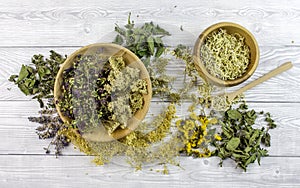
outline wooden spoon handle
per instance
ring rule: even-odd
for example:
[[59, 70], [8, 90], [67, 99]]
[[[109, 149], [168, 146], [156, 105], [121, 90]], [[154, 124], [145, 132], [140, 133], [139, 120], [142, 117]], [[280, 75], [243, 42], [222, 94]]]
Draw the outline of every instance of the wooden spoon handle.
[[245, 86], [236, 91], [232, 93], [232, 97], [238, 96], [240, 94], [246, 91], [263, 82], [287, 70], [288, 70], [293, 67], [293, 64], [290, 62], [286, 62], [263, 76], [251, 82]]

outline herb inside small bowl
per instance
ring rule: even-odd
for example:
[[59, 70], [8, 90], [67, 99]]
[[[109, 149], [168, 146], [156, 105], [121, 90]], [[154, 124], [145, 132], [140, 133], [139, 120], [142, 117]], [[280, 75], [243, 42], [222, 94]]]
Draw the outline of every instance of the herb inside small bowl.
[[209, 73], [214, 76], [220, 79], [225, 80], [233, 80], [240, 77], [245, 73], [250, 61], [250, 50], [248, 45], [244, 42], [245, 38], [238, 33], [232, 34], [227, 33], [225, 29], [220, 28], [219, 30], [213, 32], [209, 35], [207, 37], [204, 44], [201, 46], [200, 53], [200, 57]]

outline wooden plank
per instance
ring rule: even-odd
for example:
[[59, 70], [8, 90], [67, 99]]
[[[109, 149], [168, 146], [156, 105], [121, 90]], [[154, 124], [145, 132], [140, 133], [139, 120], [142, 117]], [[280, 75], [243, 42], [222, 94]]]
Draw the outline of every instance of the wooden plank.
[[224, 166], [219, 168], [217, 158], [199, 159], [185, 158], [181, 158], [181, 165], [184, 169], [176, 167], [170, 167], [169, 175], [163, 175], [155, 170], [162, 170], [163, 166], [155, 165], [146, 167], [141, 171], [135, 171], [125, 163], [116, 161], [115, 163], [98, 167], [90, 163], [91, 157], [79, 156], [66, 156], [58, 158], [41, 156], [24, 156], [14, 155], [12, 156], [0, 155], [0, 187], [17, 187], [21, 188], [34, 187], [62, 187], [66, 188], [71, 187], [115, 187], [121, 185], [125, 187], [183, 187], [215, 187], [217, 185], [225, 188], [230, 187], [248, 188], [249, 187], [287, 187], [285, 188], [300, 187], [300, 182], [299, 178], [300, 172], [300, 158], [281, 157], [271, 158], [273, 157], [263, 158], [261, 166], [254, 164], [249, 166], [248, 172], [244, 172], [239, 169], [235, 169], [234, 164], [229, 161], [225, 161]]
[[[37, 115], [38, 108], [38, 104], [28, 101], [18, 101], [20, 102], [12, 101], [0, 102], [0, 154], [44, 154], [43, 147], [47, 147], [50, 140], [39, 140], [35, 133], [35, 129], [39, 124], [29, 122], [27, 119], [28, 116], [33, 116]], [[300, 156], [300, 147], [297, 146], [300, 141], [298, 134], [300, 130], [300, 120], [298, 110], [300, 107], [300, 103], [249, 103], [251, 108], [255, 109], [257, 112], [261, 111], [270, 112], [273, 116], [279, 128], [270, 131], [272, 138], [272, 147], [269, 147], [270, 155], [275, 156]], [[152, 103], [150, 110], [146, 118], [151, 118], [153, 114], [157, 114], [161, 111], [162, 107], [167, 105], [163, 104]], [[179, 116], [183, 116], [188, 114], [187, 111], [189, 104], [185, 103], [180, 107], [177, 110]], [[70, 147], [62, 154], [69, 155], [84, 155]], [[257, 125], [263, 124], [263, 120], [257, 120]]]
[[[134, 20], [138, 23], [152, 20], [158, 23], [169, 25], [174, 30], [178, 30], [182, 25], [185, 32], [181, 34], [176, 42], [188, 40], [192, 36], [192, 41], [207, 27], [214, 23], [222, 21], [230, 21], [239, 23], [249, 29], [256, 37], [260, 45], [300, 45], [300, 37], [298, 33], [299, 11], [296, 7], [300, 7], [297, 0], [290, 1], [285, 5], [278, 1], [270, 2], [262, 2], [258, 0], [251, 1], [234, 1], [234, 3], [225, 3], [220, 0], [202, 3], [189, 0], [181, 2], [167, 1], [143, 1], [137, 2], [133, 0], [126, 1], [126, 3], [120, 3], [116, 0], [110, 1], [105, 1], [100, 3], [91, 1], [87, 2], [82, 0], [74, 2], [67, 1], [61, 2], [48, 0], [38, 4], [31, 0], [23, 3], [13, 0], [8, 3], [4, 1], [0, 3], [0, 26], [1, 46], [80, 46], [99, 41], [109, 32], [113, 30], [115, 22], [121, 25], [126, 24], [128, 13], [132, 11]], [[188, 33], [192, 35], [186, 35]]]
[[[226, 89], [227, 92], [233, 91], [275, 68], [286, 61], [291, 61], [294, 63], [294, 67], [290, 70], [246, 92], [246, 99], [252, 101], [269, 101], [300, 102], [300, 85], [298, 81], [300, 77], [299, 73], [300, 69], [300, 58], [299, 47], [261, 47], [261, 58], [260, 63], [254, 75], [248, 80], [245, 83], [238, 86]], [[0, 58], [1, 63], [0, 74], [0, 101], [9, 100], [27, 100], [31, 99], [19, 91], [19, 89], [7, 80], [11, 74], [18, 74], [22, 64], [29, 64], [32, 55], [41, 53], [47, 56], [50, 50], [53, 49], [62, 54], [70, 54], [78, 48], [7, 48], [4, 49], [0, 48], [0, 54], [3, 54]], [[184, 77], [182, 73], [185, 67], [183, 62], [177, 60], [173, 60], [168, 67], [168, 74], [175, 76], [177, 80], [175, 83], [175, 88], [181, 88], [183, 83]], [[10, 92], [7, 88], [11, 89]]]

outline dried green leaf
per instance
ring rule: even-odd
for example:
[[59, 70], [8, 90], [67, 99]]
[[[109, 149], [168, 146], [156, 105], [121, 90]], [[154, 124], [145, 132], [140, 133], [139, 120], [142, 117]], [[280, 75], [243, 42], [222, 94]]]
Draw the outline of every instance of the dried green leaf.
[[162, 28], [158, 25], [155, 27], [154, 33], [157, 35], [159, 35], [170, 36], [171, 34], [169, 32]]
[[19, 89], [26, 95], [27, 95], [31, 94], [29, 89], [27, 88], [25, 84], [19, 84]]
[[237, 159], [240, 158], [247, 158], [247, 155], [240, 154], [236, 153], [232, 153], [232, 156]]
[[114, 43], [120, 45], [124, 44], [122, 43], [124, 42], [122, 37], [120, 37], [122, 36], [118, 34], [115, 38], [113, 42]]
[[235, 110], [229, 110], [228, 109], [227, 114], [230, 119], [237, 120], [242, 118], [242, 116], [239, 111]]
[[233, 151], [234, 150], [238, 147], [240, 143], [240, 139], [238, 137], [234, 137], [230, 139], [226, 145], [226, 149], [229, 151]]
[[244, 151], [246, 152], [244, 153], [249, 153], [252, 149], [252, 147], [247, 146]]
[[27, 66], [23, 65], [22, 66], [22, 67], [19, 73], [18, 79], [17, 82], [19, 82], [27, 77], [29, 74]]
[[158, 47], [156, 52], [155, 55], [156, 59], [157, 58], [161, 56], [165, 50], [165, 48], [163, 47]]
[[125, 36], [126, 33], [124, 29], [120, 28], [117, 24], [115, 27], [115, 31], [120, 35], [118, 36]]
[[251, 163], [252, 163], [257, 159], [257, 155], [255, 154], [254, 154], [250, 156], [244, 164], [245, 168], [246, 167]]
[[249, 144], [251, 145], [256, 142], [254, 141], [257, 141], [257, 139], [260, 135], [260, 130], [258, 129], [257, 128], [251, 136], [249, 140]]
[[262, 142], [265, 146], [270, 147], [271, 145], [271, 137], [269, 133], [267, 132], [265, 132], [262, 137]]
[[18, 75], [11, 75], [9, 79], [7, 80], [11, 82], [16, 82], [16, 78], [18, 78]]
[[147, 38], [148, 47], [151, 55], [155, 54], [154, 53], [154, 41], [153, 36], [152, 38], [151, 36]]

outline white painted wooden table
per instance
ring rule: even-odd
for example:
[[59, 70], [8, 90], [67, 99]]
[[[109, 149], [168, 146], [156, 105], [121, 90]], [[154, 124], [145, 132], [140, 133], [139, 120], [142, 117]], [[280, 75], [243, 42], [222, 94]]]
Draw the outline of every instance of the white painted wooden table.
[[[286, 1], [273, 0], [267, 1], [254, 0], [250, 1], [225, 1], [219, 0], [213, 1], [171, 0], [163, 1], [159, 0], [123, 1], [112, 0], [106, 1], [86, 0], [70, 1], [49, 0], [39, 1], [29, 0], [25, 1], [13, 0], [8, 1], [0, 0], [0, 187], [115, 187], [119, 184], [123, 187], [251, 187], [300, 187], [300, 109], [300, 1], [296, 0]], [[47, 145], [48, 141], [40, 141], [34, 132], [37, 125], [26, 120], [28, 116], [38, 115], [38, 104], [22, 94], [17, 87], [7, 81], [9, 75], [18, 73], [21, 65], [30, 63], [30, 59], [33, 54], [41, 53], [46, 55], [52, 49], [64, 54], [69, 54], [81, 46], [105, 40], [105, 36], [113, 31], [115, 22], [122, 26], [127, 21], [127, 15], [131, 10], [133, 19], [139, 24], [150, 20], [180, 29], [181, 25], [184, 31], [175, 41], [171, 40], [169, 44], [186, 43], [192, 46], [198, 34], [211, 24], [222, 21], [229, 21], [238, 23], [249, 29], [257, 39], [261, 54], [260, 63], [257, 70], [248, 82], [262, 75], [270, 70], [287, 61], [293, 61], [294, 68], [260, 85], [246, 93], [246, 98], [252, 108], [272, 112], [279, 127], [271, 132], [273, 145], [270, 149], [270, 157], [263, 158], [261, 167], [256, 164], [250, 165], [247, 173], [235, 168], [231, 161], [226, 161], [223, 168], [218, 167], [218, 158], [199, 159], [181, 158], [181, 164], [185, 169], [171, 168], [169, 175], [163, 175], [146, 169], [136, 172], [125, 163], [116, 159], [111, 164], [101, 167], [97, 167], [90, 162], [91, 158], [75, 150], [71, 147], [65, 150], [62, 157], [56, 158], [52, 155], [45, 155], [42, 148]], [[154, 166], [153, 169], [160, 169], [160, 166]]]

